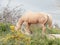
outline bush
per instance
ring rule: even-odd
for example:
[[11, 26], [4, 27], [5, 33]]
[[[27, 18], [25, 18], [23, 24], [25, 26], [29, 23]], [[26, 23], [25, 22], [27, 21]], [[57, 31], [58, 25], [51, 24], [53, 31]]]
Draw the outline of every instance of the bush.
[[[0, 27], [2, 32], [8, 32], [8, 33], [5, 34], [5, 33], [2, 33], [2, 35], [0, 36], [0, 45], [60, 45], [60, 39], [56, 38], [53, 39], [52, 38], [47, 37], [47, 35], [45, 35], [43, 36], [41, 35], [41, 32], [42, 30], [39, 27], [36, 27], [36, 26], [31, 26], [31, 29], [33, 31], [33, 34], [31, 36], [29, 35], [28, 37], [27, 35], [23, 34], [20, 31], [16, 31], [14, 30], [14, 26], [10, 24], [3, 24], [3, 23], [0, 23], [0, 25], [1, 27]], [[51, 34], [51, 33], [57, 34], [57, 33], [60, 33], [60, 30], [54, 29], [53, 27], [50, 31], [47, 27], [47, 29], [46, 32], [47, 34]], [[8, 32], [8, 30], [13, 30], [13, 31], [10, 31]], [[1, 27], [3, 27], [1, 28]], [[12, 28], [10, 29], [10, 28]], [[3, 29], [2, 29], [3, 28]], [[1, 33], [0, 34], [1, 34]]]
[[4, 32], [10, 30], [10, 26], [9, 28], [10, 24], [0, 23], [0, 31]]

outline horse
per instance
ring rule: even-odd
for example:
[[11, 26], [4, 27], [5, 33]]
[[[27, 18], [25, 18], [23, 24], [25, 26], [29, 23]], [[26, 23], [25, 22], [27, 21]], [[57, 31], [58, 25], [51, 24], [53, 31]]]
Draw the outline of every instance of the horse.
[[30, 11], [32, 12], [27, 12], [22, 15], [19, 19], [16, 25], [15, 30], [17, 30], [21, 29], [22, 24], [25, 23], [26, 27], [26, 31], [31, 34], [32, 34], [31, 30], [29, 28], [31, 24], [39, 24], [37, 23], [41, 24], [42, 28], [42, 33], [45, 33], [46, 29], [46, 23], [49, 27], [50, 29], [52, 26], [52, 16], [49, 14], [42, 12], [34, 12]]

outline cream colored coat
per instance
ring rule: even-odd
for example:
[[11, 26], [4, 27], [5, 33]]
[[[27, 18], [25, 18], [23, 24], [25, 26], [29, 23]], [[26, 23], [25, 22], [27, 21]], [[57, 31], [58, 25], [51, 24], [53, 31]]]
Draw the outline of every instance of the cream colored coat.
[[22, 24], [23, 24], [24, 21], [26, 25], [26, 28], [27, 32], [31, 33], [30, 29], [29, 28], [30, 25], [33, 24], [37, 24], [37, 23], [41, 24], [42, 28], [42, 32], [44, 33], [46, 29], [45, 23], [46, 25], [46, 23], [50, 26], [48, 27], [52, 27], [52, 18], [49, 14], [41, 12], [26, 12], [25, 14], [24, 12], [24, 16], [23, 14], [20, 19], [18, 21], [16, 25], [16, 28], [14, 29], [19, 30], [20, 29]]

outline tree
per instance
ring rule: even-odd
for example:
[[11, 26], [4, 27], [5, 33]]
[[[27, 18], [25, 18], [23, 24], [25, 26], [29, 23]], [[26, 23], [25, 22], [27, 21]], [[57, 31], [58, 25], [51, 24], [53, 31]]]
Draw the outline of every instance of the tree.
[[[5, 6], [7, 7], [3, 7], [3, 8], [0, 15], [2, 18], [0, 18], [4, 21], [1, 22], [6, 23], [10, 23], [15, 24], [17, 21], [21, 16], [24, 11], [25, 10], [21, 8], [21, 3], [20, 5], [15, 7], [12, 9], [10, 9], [9, 5], [11, 1], [12, 0], [9, 0], [7, 5]], [[0, 21], [1, 21], [1, 20], [0, 19]]]

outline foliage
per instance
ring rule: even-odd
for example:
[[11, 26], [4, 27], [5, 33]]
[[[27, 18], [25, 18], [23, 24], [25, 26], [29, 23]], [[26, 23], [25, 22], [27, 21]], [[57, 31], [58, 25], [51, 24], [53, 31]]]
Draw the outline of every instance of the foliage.
[[24, 9], [20, 7], [22, 7], [21, 3], [20, 5], [16, 5], [15, 7], [10, 7], [11, 1], [12, 0], [8, 0], [8, 2], [4, 8], [4, 6], [0, 8], [1, 9], [0, 12], [0, 22], [7, 23], [16, 24], [17, 21], [21, 16], [24, 11]]
[[10, 28], [9, 26], [11, 25], [7, 23], [6, 24], [4, 23], [0, 23], [0, 32], [3, 31], [4, 32], [11, 29]]
[[[2, 33], [0, 33], [0, 45], [60, 45], [60, 38], [54, 38], [54, 39], [53, 38], [49, 38], [47, 35], [48, 34], [50, 33], [51, 34], [51, 33], [55, 33], [56, 34], [56, 33], [60, 33], [60, 30], [57, 29], [53, 29], [53, 28], [50, 30], [47, 28], [47, 31], [46, 31], [47, 34], [46, 35], [43, 35], [41, 33], [42, 30], [39, 27], [36, 27], [36, 26], [31, 26], [31, 28], [30, 28], [33, 31], [33, 34], [31, 36], [30, 35], [26, 35], [21, 33], [20, 31], [16, 31], [14, 30], [14, 26], [10, 24], [7, 24], [8, 25], [8, 27], [10, 27], [10, 28], [8, 28], [6, 27], [6, 29], [4, 29], [5, 30], [5, 32], [4, 31], [1, 31]], [[6, 24], [5, 25], [2, 23], [2, 24], [0, 24], [0, 25], [4, 25], [5, 26]], [[4, 28], [4, 27], [3, 27]]]

